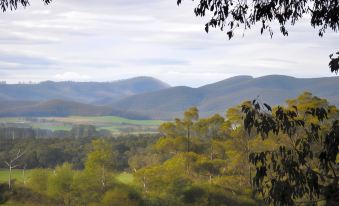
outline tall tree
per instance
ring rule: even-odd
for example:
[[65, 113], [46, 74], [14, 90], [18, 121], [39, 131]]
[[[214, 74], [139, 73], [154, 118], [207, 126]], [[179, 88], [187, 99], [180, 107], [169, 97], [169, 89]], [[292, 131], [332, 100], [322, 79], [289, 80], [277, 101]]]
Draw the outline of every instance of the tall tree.
[[85, 165], [85, 169], [90, 172], [97, 174], [100, 176], [100, 180], [102, 185], [102, 189], [105, 190], [107, 183], [107, 182], [108, 171], [112, 171], [115, 168], [116, 164], [116, 159], [115, 154], [113, 150], [112, 144], [103, 139], [99, 139], [97, 140], [93, 140], [92, 143], [93, 150], [88, 154], [87, 159]]
[[19, 165], [17, 163], [24, 154], [24, 152], [23, 152], [19, 149], [15, 156], [13, 157], [9, 157], [11, 158], [7, 161], [5, 161], [5, 163], [8, 167], [9, 173], [8, 182], [8, 186], [10, 190], [12, 186], [12, 170], [18, 167]]
[[74, 176], [75, 172], [72, 169], [72, 165], [68, 163], [64, 163], [63, 165], [57, 167], [49, 177], [48, 180], [47, 194], [51, 197], [57, 200], [61, 205], [66, 206], [72, 206], [75, 198], [73, 192], [74, 194], [73, 187]]
[[190, 174], [190, 158], [191, 146], [191, 142], [192, 128], [194, 127], [194, 123], [199, 119], [199, 112], [197, 108], [196, 107], [192, 107], [190, 108], [184, 112], [184, 116], [183, 120], [181, 120], [182, 125], [185, 127], [186, 131], [187, 148], [186, 163], [186, 173], [189, 174]]
[[207, 118], [200, 119], [196, 124], [195, 127], [196, 132], [199, 133], [200, 137], [205, 139], [210, 146], [209, 157], [210, 155], [210, 160], [213, 160], [216, 154], [214, 150], [214, 146], [219, 142], [217, 141], [223, 139], [224, 136], [221, 128], [223, 126], [225, 119], [218, 114], [216, 114], [211, 117]]
[[184, 112], [184, 117], [182, 121], [182, 123], [186, 129], [187, 139], [187, 152], [190, 152], [191, 148], [190, 147], [192, 129], [194, 125], [194, 124], [199, 118], [199, 112], [197, 108], [196, 107], [192, 107], [190, 108]]

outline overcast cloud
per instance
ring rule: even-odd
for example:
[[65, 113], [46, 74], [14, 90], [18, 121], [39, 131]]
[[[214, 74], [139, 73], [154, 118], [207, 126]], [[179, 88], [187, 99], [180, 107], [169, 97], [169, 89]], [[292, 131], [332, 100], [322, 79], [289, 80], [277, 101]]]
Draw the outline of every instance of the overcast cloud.
[[191, 1], [185, 1], [182, 6], [178, 7], [175, 0], [54, 0], [50, 6], [44, 6], [41, 0], [32, 0], [30, 7], [13, 12], [1, 13], [0, 24], [0, 69], [1, 79], [12, 83], [22, 81], [39, 81], [50, 80], [61, 81], [65, 80], [86, 81], [109, 81], [139, 76], [152, 76], [167, 82], [172, 85], [181, 85], [198, 86], [227, 78], [236, 75], [246, 75], [259, 76], [271, 74], [280, 74], [298, 77], [309, 77], [332, 76], [327, 66], [329, 60], [328, 55], [338, 50], [339, 40], [339, 35], [328, 31], [324, 38], [317, 37], [317, 30], [310, 27], [307, 22], [301, 22], [289, 29], [290, 33], [289, 37], [284, 37], [277, 32], [272, 40], [268, 35], [260, 36], [258, 30], [246, 32], [244, 37], [238, 37], [229, 41], [224, 33], [217, 30], [213, 31], [208, 34], [204, 33], [204, 24], [207, 19], [195, 17], [193, 11], [193, 5]]

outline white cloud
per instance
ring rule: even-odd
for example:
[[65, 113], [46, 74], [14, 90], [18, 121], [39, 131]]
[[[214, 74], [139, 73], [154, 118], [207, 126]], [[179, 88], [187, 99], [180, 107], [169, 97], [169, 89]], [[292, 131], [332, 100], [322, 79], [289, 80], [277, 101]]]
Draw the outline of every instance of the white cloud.
[[79, 74], [75, 72], [65, 72], [61, 74], [56, 74], [55, 77], [55, 79], [63, 81], [72, 80], [81, 81], [86, 80], [90, 80], [90, 77], [88, 75], [80, 74]]

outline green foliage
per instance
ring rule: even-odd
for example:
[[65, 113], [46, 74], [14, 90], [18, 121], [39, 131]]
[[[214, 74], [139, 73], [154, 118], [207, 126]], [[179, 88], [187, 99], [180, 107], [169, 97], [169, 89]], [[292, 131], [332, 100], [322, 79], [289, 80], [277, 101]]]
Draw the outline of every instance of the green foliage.
[[35, 169], [30, 172], [30, 177], [28, 183], [29, 188], [38, 193], [43, 194], [47, 191], [47, 185], [50, 173], [51, 173], [50, 171], [43, 169]]
[[83, 205], [85, 205], [92, 202], [99, 202], [101, 198], [103, 192], [102, 183], [100, 180], [100, 174], [94, 174], [87, 171], [81, 171], [83, 172], [79, 172], [75, 173], [73, 183], [72, 189], [76, 200], [76, 203]]
[[143, 151], [129, 158], [128, 163], [130, 168], [134, 171], [136, 171], [140, 169], [145, 167], [152, 166], [156, 165], [163, 161], [163, 159], [159, 154], [155, 153], [152, 152], [154, 151]]
[[[295, 100], [290, 100], [287, 108], [278, 107], [273, 110], [266, 104], [262, 105], [254, 100], [251, 105], [243, 105], [244, 119], [244, 124], [247, 131], [250, 132], [254, 131], [264, 139], [284, 135], [285, 139], [288, 144], [282, 144], [276, 149], [265, 150], [251, 153], [249, 157], [250, 162], [255, 166], [256, 172], [252, 180], [252, 184], [263, 197], [268, 204], [279, 205], [294, 205], [300, 202], [306, 202], [313, 204], [322, 198], [333, 200], [339, 194], [339, 190], [337, 172], [334, 167], [338, 153], [339, 137], [338, 111], [331, 106], [331, 110], [327, 109], [330, 107], [325, 100], [314, 97], [309, 93], [304, 93]], [[328, 110], [335, 113], [329, 121]]]
[[134, 191], [127, 188], [117, 188], [107, 191], [103, 197], [102, 202], [102, 206], [127, 206], [125, 205], [132, 206], [137, 206], [141, 205], [142, 200], [138, 193]]
[[85, 165], [86, 170], [97, 172], [99, 170], [103, 169], [112, 170], [114, 169], [116, 164], [115, 161], [115, 153], [114, 155], [112, 144], [111, 144], [103, 139], [92, 140], [92, 151], [88, 154], [87, 159]]
[[159, 139], [157, 142], [154, 146], [154, 148], [157, 152], [166, 154], [177, 154], [178, 152], [182, 152], [186, 151], [186, 141], [187, 141], [185, 137], [181, 137], [169, 138], [166, 137]]
[[336, 72], [334, 73], [338, 74], [339, 68], [339, 52], [335, 53], [337, 54], [337, 57], [334, 57], [334, 54], [331, 54], [330, 57], [331, 60], [330, 61], [329, 66], [331, 70], [331, 72]]
[[72, 169], [72, 165], [65, 162], [62, 166], [58, 166], [53, 173], [49, 176], [48, 180], [47, 195], [64, 205], [69, 206], [73, 204], [74, 198], [73, 189], [72, 191], [74, 176], [74, 172]]
[[163, 134], [162, 135], [169, 137], [175, 137], [179, 134], [177, 134], [177, 130], [176, 125], [172, 122], [164, 122], [166, 123], [162, 123], [159, 127], [159, 131]]

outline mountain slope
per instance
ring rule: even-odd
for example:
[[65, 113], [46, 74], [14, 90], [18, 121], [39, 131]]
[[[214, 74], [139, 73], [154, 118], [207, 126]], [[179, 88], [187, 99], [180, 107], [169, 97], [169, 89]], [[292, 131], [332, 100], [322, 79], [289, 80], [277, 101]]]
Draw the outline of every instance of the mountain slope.
[[96, 82], [55, 82], [49, 81], [36, 84], [0, 84], [0, 99], [3, 101], [44, 101], [53, 99], [57, 99], [82, 102], [96, 104], [107, 104], [128, 96], [155, 91], [167, 88], [169, 88], [169, 85], [151, 77], [137, 77], [135, 78], [111, 82], [106, 82], [102, 83]]
[[149, 119], [148, 115], [143, 115], [136, 112], [130, 112], [110, 107], [104, 106], [99, 106], [68, 101], [58, 100], [48, 100], [50, 101], [36, 102], [17, 102], [13, 101], [3, 102], [0, 105], [5, 105], [0, 108], [0, 117], [11, 117], [15, 116], [26, 117], [45, 117], [43, 116], [51, 117], [74, 116], [110, 116], [110, 115], [134, 119]]
[[309, 78], [296, 78], [287, 76], [275, 75], [271, 75], [255, 78], [248, 76], [239, 76], [231, 78], [212, 84], [197, 88], [181, 87], [175, 87], [155, 92], [131, 96], [118, 101], [114, 105], [115, 107], [130, 111], [138, 111], [146, 113], [154, 118], [172, 118], [181, 114], [184, 109], [193, 106], [197, 106], [201, 112], [202, 116], [218, 113], [224, 114], [227, 108], [237, 105], [246, 100], [251, 100], [259, 96], [266, 102], [272, 105], [280, 104], [284, 104], [285, 100], [290, 98], [294, 98], [304, 91], [310, 91], [315, 95], [329, 100], [333, 104], [339, 105], [339, 77]]

